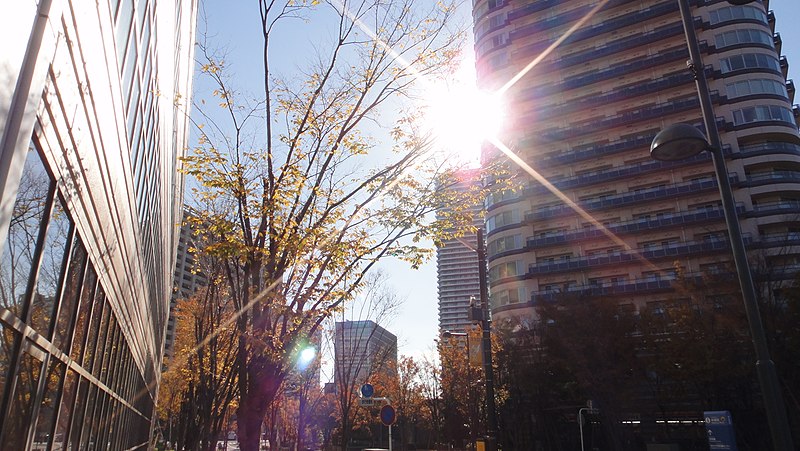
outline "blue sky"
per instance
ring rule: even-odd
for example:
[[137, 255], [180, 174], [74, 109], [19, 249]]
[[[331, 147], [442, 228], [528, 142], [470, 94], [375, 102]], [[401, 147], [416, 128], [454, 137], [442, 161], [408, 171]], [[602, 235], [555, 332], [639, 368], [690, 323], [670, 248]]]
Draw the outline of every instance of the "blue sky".
[[[390, 282], [397, 294], [406, 300], [397, 317], [385, 327], [399, 336], [400, 354], [419, 356], [432, 350], [433, 341], [438, 334], [438, 317], [435, 261], [431, 261], [418, 270], [411, 270], [406, 264], [386, 260], [381, 267], [390, 274]], [[261, 67], [260, 61], [261, 43], [259, 29], [260, 25], [257, 4], [254, 0], [236, 0], [232, 1], [204, 1], [210, 39], [217, 45], [224, 45], [228, 52], [227, 61], [232, 64], [246, 91], [259, 92]], [[273, 61], [282, 72], [289, 74], [309, 63], [316, 42], [324, 42], [332, 38], [323, 28], [297, 21], [279, 30], [290, 38], [291, 46], [278, 48]], [[789, 79], [800, 73], [800, 6], [796, 0], [771, 0], [768, 5], [776, 14], [776, 31], [781, 34], [783, 41], [783, 54], [787, 56], [790, 67]], [[466, 1], [462, 6], [460, 18], [468, 21], [471, 1]], [[195, 88], [202, 90], [204, 85], [198, 81]], [[203, 28], [203, 18], [201, 14], [199, 27]], [[795, 100], [800, 104], [800, 96]]]

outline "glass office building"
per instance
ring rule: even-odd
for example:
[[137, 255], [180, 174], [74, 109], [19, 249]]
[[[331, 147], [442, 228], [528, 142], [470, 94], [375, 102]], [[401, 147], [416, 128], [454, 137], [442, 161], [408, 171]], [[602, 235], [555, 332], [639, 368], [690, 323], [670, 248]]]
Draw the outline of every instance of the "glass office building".
[[186, 105], [191, 93], [196, 1], [119, 0], [88, 2], [53, 0], [23, 0], [5, 6], [0, 17], [0, 128], [0, 367], [0, 449], [147, 449], [151, 435], [181, 215], [183, 178], [178, 172], [187, 137]]

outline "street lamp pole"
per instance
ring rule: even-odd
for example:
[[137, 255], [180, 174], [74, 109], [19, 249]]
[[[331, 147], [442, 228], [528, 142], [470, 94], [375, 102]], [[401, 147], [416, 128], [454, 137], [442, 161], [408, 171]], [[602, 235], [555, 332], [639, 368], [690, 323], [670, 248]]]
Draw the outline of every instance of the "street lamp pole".
[[493, 369], [491, 342], [491, 323], [489, 319], [489, 304], [487, 264], [486, 250], [482, 227], [478, 227], [477, 232], [477, 248], [479, 271], [479, 281], [481, 313], [483, 357], [485, 384], [485, 401], [487, 413], [487, 426], [486, 451], [493, 451], [497, 450], [497, 435], [498, 427], [494, 392]]
[[[719, 187], [726, 222], [729, 232], [729, 237], [750, 331], [756, 354], [756, 368], [772, 438], [774, 449], [778, 451], [790, 451], [794, 449], [785, 408], [774, 364], [770, 357], [765, 333], [761, 319], [754, 285], [748, 262], [727, 169], [722, 151], [722, 144], [716, 125], [716, 121], [690, 8], [687, 0], [678, 0], [682, 20], [690, 56], [689, 67], [693, 71], [705, 127], [710, 143], [706, 142], [704, 136], [702, 145], [697, 135], [703, 136], [695, 129], [695, 136], [687, 136], [684, 132], [688, 129], [675, 126], [666, 129], [657, 135], [651, 147], [651, 155], [657, 159], [673, 160], [688, 156], [689, 153], [707, 150], [711, 152], [716, 176]], [[747, 0], [731, 0], [730, 4], [747, 4]], [[679, 151], [680, 146], [687, 150]]]

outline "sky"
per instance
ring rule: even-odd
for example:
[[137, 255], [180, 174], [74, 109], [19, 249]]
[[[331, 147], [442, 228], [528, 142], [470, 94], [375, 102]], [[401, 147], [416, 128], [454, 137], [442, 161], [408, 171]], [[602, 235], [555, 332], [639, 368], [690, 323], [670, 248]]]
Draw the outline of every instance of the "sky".
[[[398, 336], [399, 354], [417, 358], [434, 353], [434, 342], [438, 334], [438, 306], [435, 258], [417, 270], [413, 270], [405, 263], [389, 260], [382, 263], [381, 267], [389, 276], [389, 284], [399, 297], [405, 299], [395, 318], [383, 326]], [[199, 28], [207, 28], [210, 42], [227, 47], [227, 61], [244, 84], [252, 86], [251, 91], [257, 93], [261, 82], [259, 76], [261, 72], [260, 57], [261, 47], [259, 15], [256, 0], [203, 0]], [[298, 23], [283, 30], [291, 38], [292, 45], [278, 48], [273, 60], [281, 71], [288, 73], [301, 68], [310, 61], [310, 56], [316, 42], [324, 42], [332, 37], [322, 29]], [[768, 5], [776, 15], [776, 31], [781, 34], [783, 42], [782, 53], [788, 58], [790, 70], [789, 79], [800, 73], [800, 6], [797, 0], [771, 0]], [[465, 21], [469, 20], [472, 1], [466, 1], [460, 6], [459, 19]], [[196, 90], [204, 88], [203, 83], [196, 80]], [[417, 0], [421, 3], [432, 0]], [[800, 103], [799, 94], [795, 102]]]

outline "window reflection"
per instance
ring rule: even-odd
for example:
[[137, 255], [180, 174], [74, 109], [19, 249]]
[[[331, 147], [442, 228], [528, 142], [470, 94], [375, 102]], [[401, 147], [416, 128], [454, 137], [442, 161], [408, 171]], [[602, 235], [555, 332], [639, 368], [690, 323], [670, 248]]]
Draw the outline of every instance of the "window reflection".
[[64, 266], [68, 241], [72, 223], [60, 198], [56, 196], [48, 225], [46, 229], [46, 238], [42, 253], [42, 258], [37, 280], [37, 288], [32, 300], [30, 325], [40, 333], [48, 337], [50, 333], [50, 326], [53, 314], [58, 302], [58, 294]]
[[51, 435], [53, 431], [53, 423], [56, 410], [60, 383], [64, 376], [65, 364], [51, 357], [45, 383], [45, 390], [41, 398], [36, 426], [36, 430], [34, 436], [33, 449], [46, 449], [51, 440]]
[[24, 167], [8, 231], [8, 236], [0, 262], [0, 308], [8, 309], [18, 317], [22, 317], [27, 286], [31, 276], [31, 271], [42, 219], [47, 208], [48, 196], [53, 186], [51, 179], [32, 143]]
[[83, 351], [87, 337], [87, 330], [92, 313], [93, 301], [97, 284], [97, 277], [93, 267], [89, 265], [86, 271], [85, 279], [81, 292], [79, 310], [75, 321], [73, 342], [70, 357], [77, 362], [82, 362], [82, 357]]
[[84, 247], [78, 238], [73, 239], [72, 253], [61, 299], [55, 333], [52, 342], [65, 353], [69, 353], [71, 329], [78, 305], [78, 298], [81, 288], [81, 282], [84, 276], [84, 269], [87, 255]]
[[42, 353], [26, 340], [24, 344], [24, 349], [21, 356], [15, 382], [15, 388], [10, 403], [10, 408], [8, 417], [4, 419], [4, 428], [0, 449], [11, 450], [25, 449], [27, 427], [31, 422], [31, 417], [34, 397], [36, 393], [42, 364], [41, 360], [34, 357], [30, 352]]
[[53, 446], [53, 451], [65, 449], [65, 446], [71, 418], [73, 405], [77, 389], [77, 377], [73, 370], [68, 369], [63, 389], [60, 410], [54, 435]]

